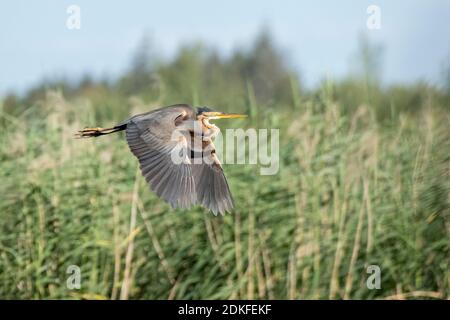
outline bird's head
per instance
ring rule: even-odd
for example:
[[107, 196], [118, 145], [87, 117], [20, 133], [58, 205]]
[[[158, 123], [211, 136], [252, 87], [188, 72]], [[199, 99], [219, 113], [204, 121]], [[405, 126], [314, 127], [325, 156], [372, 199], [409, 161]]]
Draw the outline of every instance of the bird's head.
[[208, 107], [201, 107], [197, 108], [197, 113], [196, 115], [198, 120], [200, 120], [207, 126], [212, 125], [208, 122], [211, 120], [222, 119], [224, 119], [244, 118], [248, 116], [243, 114], [227, 113], [215, 111], [214, 111]]

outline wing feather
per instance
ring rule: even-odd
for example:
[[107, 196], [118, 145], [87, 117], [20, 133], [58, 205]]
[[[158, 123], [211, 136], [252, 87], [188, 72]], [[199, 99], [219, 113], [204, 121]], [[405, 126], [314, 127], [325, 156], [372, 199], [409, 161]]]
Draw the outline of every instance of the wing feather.
[[197, 202], [195, 190], [195, 182], [193, 177], [189, 158], [178, 164], [172, 161], [171, 154], [178, 145], [179, 148], [179, 142], [171, 140], [173, 131], [177, 129], [174, 121], [181, 115], [187, 115], [190, 110], [185, 107], [172, 107], [171, 110], [166, 109], [162, 109], [152, 113], [144, 114], [140, 117], [135, 117], [131, 118], [127, 126], [126, 134], [129, 147], [133, 154], [138, 158], [142, 174], [151, 188], [157, 195], [165, 200], [174, 208], [188, 208]]
[[219, 213], [223, 215], [227, 212], [231, 212], [234, 206], [231, 192], [220, 162], [214, 152], [202, 156], [207, 158], [207, 161], [200, 164], [192, 164], [192, 170], [196, 184], [197, 198], [198, 203], [212, 211], [216, 215]]

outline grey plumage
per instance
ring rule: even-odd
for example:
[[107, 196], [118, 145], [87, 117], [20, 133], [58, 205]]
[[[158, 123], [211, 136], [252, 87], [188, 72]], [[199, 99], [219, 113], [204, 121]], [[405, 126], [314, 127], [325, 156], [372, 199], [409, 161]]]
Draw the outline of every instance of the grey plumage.
[[[220, 162], [215, 153], [215, 148], [212, 140], [219, 130], [216, 126], [209, 123], [207, 114], [210, 118], [231, 117], [240, 117], [240, 115], [228, 115], [206, 109], [200, 109], [197, 113], [190, 105], [174, 105], [135, 116], [112, 128], [107, 129], [97, 128], [85, 129], [79, 132], [79, 137], [93, 137], [126, 129], [126, 138], [131, 151], [139, 161], [141, 172], [151, 189], [174, 208], [186, 209], [198, 204], [212, 211], [215, 215], [230, 212], [234, 206], [232, 196]], [[180, 163], [173, 162], [172, 155], [178, 152]], [[196, 150], [191, 141], [200, 143], [201, 150]], [[199, 163], [193, 160], [200, 155], [206, 161]], [[200, 124], [201, 132], [195, 131], [195, 125]], [[178, 134], [174, 139], [174, 131]]]

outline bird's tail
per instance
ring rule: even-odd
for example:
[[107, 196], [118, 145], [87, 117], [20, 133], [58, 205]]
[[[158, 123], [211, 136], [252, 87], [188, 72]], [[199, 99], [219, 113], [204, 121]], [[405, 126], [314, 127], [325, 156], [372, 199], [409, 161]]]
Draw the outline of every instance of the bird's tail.
[[85, 128], [81, 130], [78, 131], [75, 135], [76, 138], [86, 138], [97, 137], [103, 135], [109, 134], [120, 131], [125, 130], [127, 126], [126, 122], [125, 124], [118, 125], [111, 128], [102, 128], [98, 127], [92, 128]]

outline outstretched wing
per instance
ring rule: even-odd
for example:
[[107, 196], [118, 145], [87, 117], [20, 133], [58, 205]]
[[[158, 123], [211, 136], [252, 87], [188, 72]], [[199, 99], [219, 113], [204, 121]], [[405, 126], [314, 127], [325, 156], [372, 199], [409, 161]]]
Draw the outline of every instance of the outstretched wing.
[[[195, 114], [193, 109], [186, 105], [177, 105], [160, 109], [144, 114], [133, 117], [127, 122], [126, 136], [129, 147], [133, 154], [138, 158], [142, 174], [153, 191], [175, 208], [188, 208], [197, 203], [210, 210], [216, 215], [231, 211], [233, 207], [233, 202], [230, 190], [219, 160], [216, 155], [214, 146], [211, 141], [201, 141], [202, 135], [193, 134], [189, 126], [180, 126], [183, 122], [195, 121]], [[203, 151], [195, 152], [191, 147], [195, 144], [192, 139], [199, 139]], [[194, 163], [195, 154], [199, 154], [200, 163]]]
[[176, 130], [180, 120], [187, 119], [193, 116], [193, 111], [191, 107], [183, 105], [179, 105], [157, 110], [149, 113], [136, 116], [130, 119], [127, 125], [126, 134], [128, 144], [133, 154], [138, 158], [142, 174], [151, 188], [157, 195], [165, 200], [174, 208], [188, 208], [197, 202], [194, 177], [193, 177], [190, 159], [187, 155], [187, 146], [182, 133], [179, 136], [179, 140], [174, 140], [173, 135]]
[[[192, 165], [192, 171], [194, 177], [198, 203], [204, 207], [212, 211], [216, 216], [218, 212], [223, 215], [226, 212], [231, 212], [234, 206], [232, 196], [220, 162], [215, 153], [215, 149], [214, 144], [210, 141], [203, 144], [202, 162], [197, 164], [196, 163], [195, 159], [191, 159]], [[195, 152], [191, 152], [191, 155], [195, 155]]]

